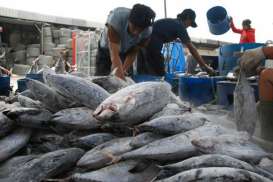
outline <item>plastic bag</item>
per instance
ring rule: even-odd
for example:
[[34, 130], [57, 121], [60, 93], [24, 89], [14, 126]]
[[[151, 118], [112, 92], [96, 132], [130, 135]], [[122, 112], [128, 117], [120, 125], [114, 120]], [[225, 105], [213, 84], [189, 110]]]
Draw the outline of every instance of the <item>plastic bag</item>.
[[236, 124], [239, 131], [246, 131], [252, 136], [255, 130], [256, 124], [258, 120], [258, 114], [257, 112], [255, 99], [254, 92], [253, 88], [250, 85], [246, 77], [244, 72], [240, 72], [240, 73], [237, 84], [235, 88], [234, 95], [234, 115]]

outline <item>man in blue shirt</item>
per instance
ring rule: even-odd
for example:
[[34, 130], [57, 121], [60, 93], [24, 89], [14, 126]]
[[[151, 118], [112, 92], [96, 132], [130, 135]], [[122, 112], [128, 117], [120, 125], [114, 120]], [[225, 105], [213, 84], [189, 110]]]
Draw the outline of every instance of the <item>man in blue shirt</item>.
[[162, 53], [161, 55], [161, 51], [163, 44], [179, 39], [187, 47], [194, 58], [204, 70], [210, 74], [214, 74], [214, 70], [209, 66], [205, 62], [202, 57], [201, 57], [192, 43], [187, 31], [187, 28], [191, 26], [193, 28], [197, 27], [195, 20], [196, 16], [195, 12], [191, 9], [185, 9], [182, 13], [178, 14], [176, 19], [169, 18], [157, 20], [153, 25], [153, 29], [151, 39], [147, 47], [142, 49], [138, 56], [138, 74], [149, 74], [154, 75], [161, 76], [165, 75], [165, 71], [164, 60]]

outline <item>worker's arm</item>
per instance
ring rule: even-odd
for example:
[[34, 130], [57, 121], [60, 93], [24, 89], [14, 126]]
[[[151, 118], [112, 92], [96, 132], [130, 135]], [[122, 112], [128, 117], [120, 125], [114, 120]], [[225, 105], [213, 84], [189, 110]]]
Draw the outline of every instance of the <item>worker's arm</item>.
[[112, 26], [108, 26], [108, 39], [110, 54], [112, 64], [112, 68], [114, 69], [117, 68], [116, 75], [117, 76], [122, 79], [125, 79], [125, 77], [121, 60], [119, 55], [120, 51], [120, 39], [118, 34], [114, 29]]
[[189, 43], [185, 43], [185, 44], [189, 50], [192, 55], [196, 60], [199, 64], [201, 68], [205, 69], [205, 70], [207, 73], [212, 75], [215, 74], [214, 70], [209, 66], [207, 65], [203, 59], [199, 54], [197, 50], [193, 44], [191, 43], [193, 42], [187, 42]]
[[233, 32], [236, 33], [242, 34], [241, 33], [244, 31], [241, 29], [239, 29], [235, 27], [234, 23], [232, 18], [230, 18], [230, 26]]
[[146, 39], [141, 42], [136, 46], [130, 50], [126, 56], [125, 63], [124, 61], [123, 68], [124, 72], [127, 72], [131, 66], [132, 66], [137, 54], [141, 48], [146, 47], [148, 44], [150, 40], [149, 38], [147, 39]]

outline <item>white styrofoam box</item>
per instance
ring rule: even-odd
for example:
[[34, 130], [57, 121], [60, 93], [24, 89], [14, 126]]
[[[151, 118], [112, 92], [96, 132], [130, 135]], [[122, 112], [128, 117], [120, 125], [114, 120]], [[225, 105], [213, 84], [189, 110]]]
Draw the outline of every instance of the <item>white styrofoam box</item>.
[[36, 57], [40, 55], [40, 48], [32, 47], [28, 47], [27, 50], [27, 57]]
[[26, 51], [24, 50], [20, 50], [18, 51], [17, 51], [13, 53], [14, 59], [15, 62], [20, 63], [18, 62], [24, 63], [26, 59]]
[[52, 49], [53, 51], [53, 55], [54, 57], [58, 57], [61, 56], [60, 52], [64, 50], [64, 48], [58, 47]]
[[52, 34], [51, 27], [47, 26], [45, 27], [43, 27], [43, 36], [52, 36]]
[[53, 39], [50, 35], [49, 37], [44, 37], [43, 40], [44, 44], [48, 44], [53, 42]]
[[64, 37], [71, 38], [72, 34], [71, 30], [66, 28], [61, 28], [60, 31], [60, 37]]
[[52, 50], [55, 46], [55, 44], [53, 43], [44, 43], [44, 45], [43, 49], [46, 50]]
[[26, 48], [27, 47], [23, 44], [17, 44], [15, 48], [13, 49], [16, 51], [25, 50]]
[[38, 64], [41, 65], [49, 65], [47, 66], [52, 67], [54, 65], [54, 61], [52, 56], [42, 55], [40, 55]]
[[38, 57], [28, 57], [26, 61], [27, 66], [28, 65], [32, 65], [33, 61]]
[[29, 48], [40, 48], [40, 44], [30, 44], [26, 46]]
[[45, 52], [44, 50], [44, 55], [53, 56], [54, 56], [53, 50], [46, 50]]
[[58, 43], [57, 48], [64, 48], [62, 49], [66, 48], [66, 44], [59, 44]]
[[68, 39], [66, 43], [66, 47], [70, 49], [72, 48], [72, 39]]
[[56, 30], [58, 29], [54, 30], [53, 31], [53, 38], [59, 38], [60, 36], [60, 30]]
[[65, 37], [60, 37], [60, 44], [65, 44], [66, 45], [68, 40], [71, 38]]

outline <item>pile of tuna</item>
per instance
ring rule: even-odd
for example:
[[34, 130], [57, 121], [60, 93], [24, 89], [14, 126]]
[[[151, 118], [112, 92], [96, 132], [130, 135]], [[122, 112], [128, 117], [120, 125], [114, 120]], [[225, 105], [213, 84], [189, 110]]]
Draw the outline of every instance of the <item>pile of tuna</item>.
[[270, 182], [273, 178], [271, 171], [273, 167], [272, 155], [253, 143], [247, 132], [241, 132], [221, 126], [219, 121], [197, 110], [192, 110], [172, 93], [170, 85], [164, 82], [147, 82], [134, 84], [129, 78], [127, 82], [112, 76], [98, 77], [89, 77], [79, 73], [67, 74], [57, 74], [46, 68], [43, 73], [44, 77], [44, 83], [33, 80], [27, 80], [28, 89], [16, 96], [7, 98], [0, 103], [0, 182], [11, 182], [69, 181], [78, 182], [147, 182], [154, 181], [161, 182], [224, 181], [261, 181]]

